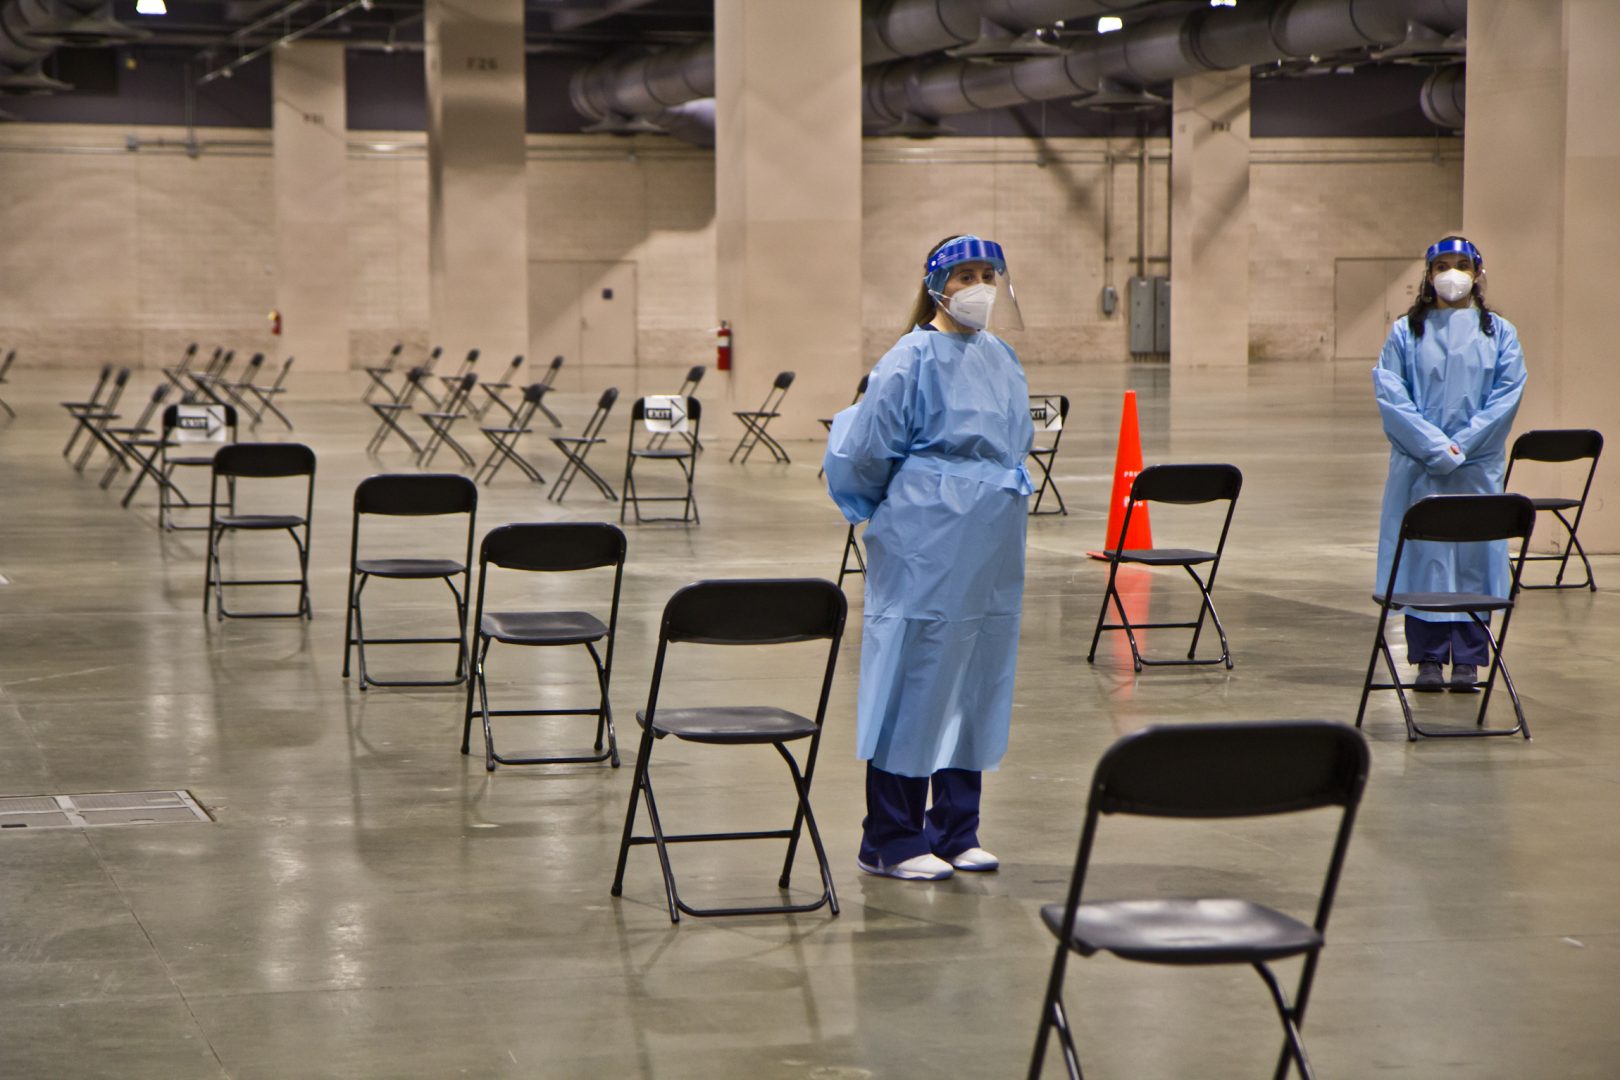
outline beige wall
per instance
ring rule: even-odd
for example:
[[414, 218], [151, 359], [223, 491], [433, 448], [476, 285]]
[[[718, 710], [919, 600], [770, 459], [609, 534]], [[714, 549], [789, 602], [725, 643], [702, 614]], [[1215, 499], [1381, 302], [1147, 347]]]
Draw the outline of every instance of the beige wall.
[[[30, 363], [87, 365], [105, 359], [169, 363], [192, 338], [266, 348], [265, 312], [274, 304], [271, 166], [266, 133], [218, 131], [209, 136], [250, 146], [207, 146], [197, 159], [163, 148], [126, 152], [124, 127], [6, 125], [0, 132], [0, 341], [20, 347]], [[1031, 366], [1125, 360], [1124, 313], [1104, 319], [1097, 305], [1105, 274], [1102, 238], [1109, 143], [1103, 140], [976, 139], [929, 142], [878, 139], [863, 144], [863, 248], [851, 265], [863, 278], [863, 352], [874, 361], [900, 331], [929, 245], [952, 232], [980, 230], [1007, 246], [1027, 325], [1017, 345]], [[1332, 354], [1334, 257], [1406, 256], [1461, 222], [1461, 154], [1458, 140], [1257, 140], [1251, 188], [1251, 352], [1256, 359], [1328, 359]], [[636, 262], [640, 326], [636, 360], [660, 384], [667, 370], [712, 360], [715, 307], [714, 171], [711, 154], [663, 138], [528, 137], [529, 248], [531, 258]], [[351, 133], [349, 184], [353, 362], [377, 360], [396, 339], [424, 349], [427, 343], [427, 169], [421, 134]], [[1122, 299], [1135, 251], [1136, 172], [1133, 159], [1115, 165], [1110, 253]], [[1147, 255], [1168, 255], [1167, 143], [1150, 145]], [[183, 138], [183, 131], [142, 128], [141, 139]], [[1134, 143], [1116, 139], [1113, 150], [1132, 155]], [[408, 146], [402, 151], [361, 147], [378, 142]]]

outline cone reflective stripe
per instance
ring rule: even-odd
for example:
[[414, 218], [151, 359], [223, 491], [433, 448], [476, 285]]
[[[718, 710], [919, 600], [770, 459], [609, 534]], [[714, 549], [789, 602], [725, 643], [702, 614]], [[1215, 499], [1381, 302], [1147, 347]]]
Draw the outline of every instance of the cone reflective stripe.
[[[1135, 390], [1126, 390], [1124, 397], [1107, 525], [1103, 546], [1104, 550], [1112, 550], [1119, 541], [1132, 484], [1144, 467]], [[1128, 532], [1123, 547], [1129, 550], [1149, 549], [1153, 546], [1147, 505], [1139, 505], [1131, 515]], [[1101, 560], [1108, 559], [1103, 551], [1088, 551], [1088, 556]]]

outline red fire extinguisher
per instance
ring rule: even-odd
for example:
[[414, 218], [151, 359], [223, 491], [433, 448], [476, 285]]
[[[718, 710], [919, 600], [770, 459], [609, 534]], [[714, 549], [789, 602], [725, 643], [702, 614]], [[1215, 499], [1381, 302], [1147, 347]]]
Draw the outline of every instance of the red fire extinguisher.
[[279, 336], [282, 332], [282, 316], [278, 309], [273, 309], [268, 313], [268, 318], [270, 322], [270, 331], [272, 335]]
[[716, 366], [719, 371], [731, 371], [732, 345], [732, 331], [727, 321], [722, 320], [717, 331], [717, 347]]

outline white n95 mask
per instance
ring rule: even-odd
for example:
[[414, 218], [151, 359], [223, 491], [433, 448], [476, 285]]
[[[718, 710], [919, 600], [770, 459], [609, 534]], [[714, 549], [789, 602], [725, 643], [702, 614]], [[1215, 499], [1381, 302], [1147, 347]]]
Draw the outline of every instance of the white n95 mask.
[[1470, 294], [1474, 280], [1472, 273], [1458, 269], [1450, 269], [1434, 275], [1433, 282], [1436, 293], [1447, 302], [1456, 302]]
[[988, 325], [996, 297], [996, 288], [989, 284], [980, 283], [964, 288], [948, 298], [946, 305], [951, 316], [957, 323], [975, 330], [982, 330]]

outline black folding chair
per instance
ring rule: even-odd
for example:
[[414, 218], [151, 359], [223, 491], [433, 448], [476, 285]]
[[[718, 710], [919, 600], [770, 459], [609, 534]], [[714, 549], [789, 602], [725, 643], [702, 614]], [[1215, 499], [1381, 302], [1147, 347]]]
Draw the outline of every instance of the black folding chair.
[[59, 403], [68, 413], [74, 424], [70, 437], [63, 451], [64, 458], [70, 458], [80, 436], [91, 426], [103, 418], [116, 412], [117, 404], [130, 377], [130, 368], [121, 368], [109, 381], [112, 365], [104, 365], [96, 386], [88, 400]]
[[254, 352], [240, 374], [234, 379], [217, 379], [211, 384], [213, 389], [220, 399], [234, 405], [251, 416], [253, 412], [252, 403], [246, 395], [246, 386], [257, 380], [265, 359], [263, 352]]
[[[1035, 428], [1036, 442], [1029, 454], [1029, 459], [1040, 472], [1041, 481], [1029, 511], [1031, 515], [1052, 514], [1068, 515], [1060, 490], [1052, 474], [1068, 415], [1070, 404], [1066, 395], [1031, 395], [1030, 399], [1031, 418]], [[1048, 489], [1057, 501], [1057, 509], [1041, 510], [1041, 504]], [[1052, 438], [1049, 443], [1041, 441], [1048, 434]]]
[[191, 369], [186, 374], [192, 384], [192, 390], [183, 400], [188, 403], [209, 402], [220, 405], [235, 405], [219, 387], [229, 379], [229, 373], [235, 359], [235, 349], [227, 349], [221, 356], [217, 363], [211, 364], [207, 370], [201, 372]]
[[109, 459], [99, 485], [105, 491], [120, 471], [131, 471], [134, 467], [131, 462], [134, 451], [129, 444], [132, 440], [151, 437], [156, 430], [152, 427], [154, 413], [161, 408], [172, 389], [172, 385], [165, 380], [155, 386], [144, 408], [132, 425], [115, 427], [109, 425], [91, 429], [92, 433], [109, 454]]
[[[686, 445], [678, 447], [637, 445], [637, 432], [650, 420], [672, 421], [673, 417], [659, 417], [651, 413], [670, 412], [669, 407], [655, 406], [649, 414], [646, 398], [638, 398], [632, 407], [621, 501], [620, 524], [624, 523], [627, 509], [634, 505], [636, 523], [667, 521], [700, 523], [694, 491], [697, 443], [701, 418], [701, 404], [696, 397], [686, 397], [684, 401], [688, 427]], [[638, 494], [634, 474], [636, 463], [645, 460], [671, 461], [677, 465], [685, 482], [685, 494], [676, 496], [644, 496]], [[642, 502], [683, 502], [682, 517], [643, 517], [639, 508]]]
[[[859, 404], [864, 397], [869, 385], [869, 374], [862, 376], [858, 382], [856, 391], [851, 401], [851, 405]], [[818, 422], [822, 424], [825, 430], [830, 433], [834, 422], [834, 418], [819, 418]], [[817, 478], [824, 476], [824, 466], [818, 468]]]
[[374, 401], [367, 403], [380, 422], [367, 444], [367, 454], [379, 453], [390, 434], [396, 434], [406, 443], [413, 455], [421, 455], [422, 447], [400, 423], [400, 419], [412, 410], [414, 399], [420, 394], [429, 396], [425, 383], [430, 373], [426, 366], [418, 366], [409, 370], [397, 398], [387, 401]]
[[[351, 651], [358, 651], [359, 688], [363, 691], [369, 686], [394, 687], [454, 686], [466, 679], [468, 667], [467, 616], [477, 501], [476, 484], [459, 474], [384, 474], [368, 477], [357, 486], [354, 496], [343, 677], [349, 677]], [[454, 636], [406, 637], [366, 637], [363, 623], [362, 594], [372, 578], [401, 581], [442, 580], [454, 598], [458, 633]], [[461, 559], [417, 556], [361, 557], [361, 522], [365, 516], [422, 518], [465, 514], [467, 521], [465, 552]], [[457, 645], [455, 677], [447, 680], [378, 680], [369, 674], [366, 661], [366, 646], [448, 644]], [[463, 586], [458, 590], [455, 579], [461, 577]]]
[[[1521, 584], [1520, 588], [1528, 590], [1596, 588], [1591, 565], [1577, 537], [1578, 529], [1603, 445], [1602, 433], [1591, 429], [1538, 429], [1521, 434], [1513, 443], [1503, 487], [1507, 491], [1514, 464], [1520, 460], [1557, 463], [1591, 459], [1581, 496], [1577, 499], [1554, 497], [1530, 497], [1537, 511], [1549, 511], [1557, 518], [1567, 534], [1567, 541], [1561, 554], [1526, 555], [1525, 562], [1557, 561], [1559, 566], [1554, 584]], [[1563, 579], [1572, 551], [1579, 556], [1587, 574], [1585, 582], [1564, 584]], [[1567, 510], [1574, 510], [1574, 521], [1564, 517]]]
[[[623, 531], [608, 523], [521, 523], [502, 526], [486, 535], [480, 549], [480, 581], [475, 622], [474, 679], [469, 685], [461, 753], [469, 754], [471, 725], [475, 715], [481, 718], [487, 771], [494, 771], [497, 765], [593, 763], [607, 760], [617, 769], [620, 761], [609, 696], [619, 601], [627, 544]], [[525, 647], [584, 646], [592, 660], [599, 689], [599, 701], [594, 708], [490, 709], [487, 673], [490, 648], [494, 642]], [[613, 568], [613, 590], [606, 623], [590, 612], [545, 610], [485, 611], [491, 567], [513, 571], [559, 573]], [[556, 716], [595, 716], [597, 729], [592, 753], [583, 754], [501, 756], [494, 746], [492, 717], [552, 717]]]
[[[1118, 539], [1112, 550], [1104, 551], [1110, 562], [1108, 583], [1087, 660], [1093, 663], [1102, 631], [1124, 630], [1127, 636], [1136, 673], [1146, 666], [1224, 665], [1229, 671], [1233, 665], [1227, 638], [1211, 596], [1242, 480], [1241, 471], [1229, 464], [1203, 464], [1199, 465], [1159, 465], [1147, 467], [1134, 479]], [[1200, 590], [1200, 608], [1196, 621], [1131, 623], [1117, 588], [1117, 576], [1121, 564], [1182, 567]], [[1123, 549], [1133, 513], [1146, 512], [1145, 503], [1156, 502], [1188, 506], [1221, 501], [1228, 502], [1218, 542], [1214, 551], [1185, 548]], [[1186, 659], [1145, 659], [1141, 654], [1136, 637], [1137, 629], [1193, 629], [1193, 633]], [[1221, 656], [1210, 659], [1194, 659], [1206, 613], [1218, 633], [1221, 644]], [[1105, 622], [1111, 600], [1119, 613], [1120, 623]], [[1208, 563], [1207, 577], [1201, 578], [1194, 567]]]
[[512, 422], [516, 420], [517, 407], [507, 402], [502, 394], [513, 387], [524, 363], [524, 355], [517, 354], [505, 372], [496, 381], [480, 383], [480, 387], [486, 396], [481, 404], [473, 403], [470, 406], [472, 413], [481, 420], [488, 416], [489, 410], [497, 406], [505, 412], [508, 421]]
[[608, 501], [617, 501], [618, 495], [602, 476], [589, 466], [586, 459], [593, 446], [607, 442], [601, 433], [610, 412], [617, 399], [619, 390], [609, 387], [600, 397], [593, 413], [578, 437], [552, 436], [552, 442], [565, 458], [565, 464], [547, 497], [560, 504], [575, 478], [582, 473]]
[[779, 408], [795, 377], [795, 372], [783, 370], [775, 379], [760, 408], [752, 411], [735, 411], [734, 415], [744, 426], [744, 433], [728, 460], [735, 463], [740, 452], [744, 464], [755, 448], [763, 443], [777, 463], [788, 463], [790, 459], [784, 447], [766, 431], [769, 423], [780, 415]]
[[[636, 714], [642, 730], [630, 799], [611, 894], [620, 897], [630, 846], [652, 844], [657, 848], [671, 921], [678, 924], [681, 911], [697, 917], [805, 912], [828, 906], [835, 916], [839, 911], [830, 868], [808, 800], [847, 607], [844, 595], [832, 582], [820, 579], [702, 581], [680, 589], [665, 606], [646, 709]], [[671, 735], [686, 742], [713, 745], [772, 745], [788, 765], [798, 805], [791, 829], [666, 835], [659, 815], [650, 778], [650, 760], [655, 739]], [[814, 719], [774, 706], [724, 706], [659, 709], [659, 695], [668, 648], [675, 643], [722, 646], [773, 645], [822, 640], [830, 644]], [[711, 908], [694, 908], [680, 899], [668, 853], [669, 844], [734, 840], [785, 839], [789, 843], [777, 887], [787, 890], [802, 827], [807, 829], [818, 862], [823, 887], [820, 896], [809, 903]], [[652, 834], [634, 834], [638, 802], [644, 795]], [[802, 772], [786, 743], [809, 739]]]
[[209, 360], [201, 370], [188, 363], [165, 369], [165, 375], [173, 381], [181, 393], [179, 404], [191, 404], [197, 402], [201, 396], [197, 386], [198, 376], [210, 377], [230, 361], [234, 353], [216, 345]]
[[419, 467], [427, 467], [441, 447], [448, 445], [465, 466], [472, 467], [478, 464], [470, 452], [455, 439], [452, 430], [455, 423], [469, 414], [473, 391], [478, 379], [477, 374], [470, 372], [461, 378], [447, 398], [442, 408], [421, 413], [420, 417], [430, 430], [429, 436], [423, 443], [417, 461]]
[[[866, 569], [863, 554], [855, 534], [855, 526], [850, 524], [846, 537], [838, 580], [838, 585], [842, 587], [845, 577], [854, 574], [865, 575]], [[853, 554], [854, 566], [851, 566], [851, 558]]]
[[[539, 383], [548, 392], [553, 389], [555, 380], [564, 362], [564, 357], [559, 355], [553, 357]], [[561, 427], [561, 421], [549, 408], [544, 401], [543, 393], [538, 407], [540, 411], [554, 427]]]
[[[1050, 1031], [1056, 1030], [1069, 1077], [1079, 1079], [1082, 1070], [1061, 995], [1070, 952], [1088, 958], [1102, 951], [1127, 961], [1172, 966], [1251, 965], [1267, 986], [1286, 1035], [1274, 1076], [1283, 1080], [1295, 1065], [1305, 1080], [1313, 1076], [1300, 1033], [1356, 814], [1369, 770], [1369, 753], [1361, 734], [1340, 724], [1318, 721], [1152, 726], [1118, 740], [1096, 765], [1067, 900], [1041, 907], [1041, 919], [1058, 940], [1028, 1075], [1039, 1080]], [[1311, 923], [1247, 898], [1197, 898], [1177, 890], [1151, 899], [1084, 900], [1095, 838], [1103, 815], [1185, 819], [1221, 819], [1285, 814], [1330, 807], [1341, 808], [1326, 874]], [[1302, 956], [1303, 967], [1292, 1005], [1270, 964]], [[1208, 871], [1194, 867], [1187, 873], [1189, 892], [1208, 880]]]
[[[117, 436], [110, 430], [115, 422], [126, 419], [114, 409], [122, 393], [115, 383], [115, 393], [106, 408], [82, 411], [76, 416], [84, 432], [90, 436], [74, 464], [75, 471], [83, 472], [98, 447], [106, 451], [114, 468], [123, 463], [123, 447]], [[142, 412], [131, 426], [144, 428], [162, 401], [155, 390]], [[167, 383], [158, 385], [166, 397]]]
[[[466, 376], [473, 373], [480, 356], [480, 349], [474, 348], [469, 350], [457, 371], [453, 374], [436, 376], [442, 384], [445, 392], [454, 393]], [[438, 397], [430, 393], [437, 407], [440, 403]]]
[[404, 347], [402, 342], [394, 345], [384, 363], [380, 365], [368, 366], [364, 368], [369, 381], [362, 395], [362, 402], [369, 403], [379, 390], [390, 400], [397, 400], [398, 394], [389, 382], [389, 378], [399, 361]]
[[475, 482], [481, 479], [486, 485], [492, 481], [503, 464], [510, 459], [532, 482], [544, 484], [544, 478], [540, 471], [517, 452], [516, 445], [520, 438], [532, 432], [531, 424], [533, 415], [546, 391], [542, 384], [536, 382], [527, 387], [508, 424], [481, 427], [481, 432], [492, 445], [491, 451], [474, 475]]
[[[706, 373], [706, 366], [699, 364], [689, 368], [680, 387], [674, 397], [687, 397], [692, 396]], [[649, 439], [648, 445], [660, 449], [667, 441], [671, 433], [667, 432], [661, 432]], [[701, 453], [703, 449], [701, 445], [697, 445], [696, 450]]]
[[[1380, 606], [1379, 622], [1356, 719], [1356, 727], [1361, 727], [1371, 690], [1395, 690], [1401, 705], [1410, 742], [1423, 737], [1471, 737], [1521, 734], [1527, 741], [1531, 738], [1518, 694], [1501, 654], [1514, 608], [1537, 511], [1532, 500], [1518, 494], [1432, 495], [1413, 504], [1404, 514], [1387, 582], [1373, 598]], [[1486, 636], [1492, 663], [1486, 680], [1473, 685], [1484, 690], [1474, 729], [1427, 729], [1416, 723], [1384, 632], [1390, 613], [1403, 610], [1466, 615]], [[1455, 544], [1490, 542], [1514, 538], [1521, 540], [1518, 554], [1512, 563], [1508, 597], [1479, 593], [1394, 593], [1402, 560], [1409, 543], [1420, 542]], [[1498, 671], [1515, 710], [1516, 724], [1508, 728], [1484, 728], [1484, 723]], [[1373, 680], [1379, 656], [1384, 656], [1392, 682], [1376, 684]], [[1493, 636], [1489, 626], [1492, 613], [1502, 612], [1501, 632]]]
[[[159, 488], [159, 526], [168, 531], [203, 531], [209, 527], [204, 524], [188, 525], [175, 523], [176, 511], [208, 509], [209, 504], [188, 496], [178, 482], [176, 474], [182, 469], [212, 468], [218, 446], [237, 442], [238, 413], [233, 406], [170, 404], [164, 408], [158, 436], [154, 438], [134, 438], [127, 441], [137, 473], [120, 504], [127, 509], [146, 476], [151, 476]], [[228, 510], [235, 507], [229, 496], [223, 505]]]
[[[198, 342], [192, 342], [187, 347], [179, 364], [162, 367], [162, 373], [175, 390], [183, 395], [189, 390], [185, 372], [189, 371], [198, 353]], [[217, 358], [222, 350], [216, 346], [212, 357]]]
[[[316, 456], [308, 446], [296, 443], [238, 443], [222, 446], [214, 456], [211, 485], [209, 535], [206, 560], [203, 611], [206, 616], [212, 594], [217, 618], [313, 618], [309, 592], [309, 542], [312, 514]], [[224, 577], [220, 546], [226, 532], [286, 531], [296, 547], [300, 573], [297, 578], [250, 579]], [[246, 479], [288, 479], [302, 477], [306, 480], [303, 513], [261, 513], [219, 512], [235, 501], [239, 481]], [[242, 612], [226, 609], [224, 588], [287, 586], [298, 586], [299, 599], [295, 611]], [[232, 489], [230, 503], [220, 500], [219, 486], [222, 480]]]
[[[15, 361], [17, 351], [14, 347], [8, 351], [3, 361], [0, 361], [0, 385], [7, 385], [9, 372]], [[15, 419], [16, 415], [12, 407], [0, 396], [0, 408], [4, 409], [9, 418]]]
[[256, 428], [266, 412], [273, 413], [284, 425], [289, 432], [293, 430], [292, 422], [276, 403], [276, 396], [286, 392], [285, 383], [295, 360], [294, 356], [288, 355], [274, 380], [270, 385], [260, 385], [251, 379], [238, 387], [239, 394], [252, 419], [250, 426]]

